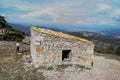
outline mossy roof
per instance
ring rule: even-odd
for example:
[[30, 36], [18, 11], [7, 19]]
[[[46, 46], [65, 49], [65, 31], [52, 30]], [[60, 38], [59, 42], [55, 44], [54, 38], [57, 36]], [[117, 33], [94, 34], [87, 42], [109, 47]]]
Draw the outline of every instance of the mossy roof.
[[71, 35], [60, 32], [58, 32], [46, 29], [36, 27], [32, 26], [31, 29], [36, 32], [41, 33], [39, 32], [43, 33], [56, 36], [69, 39], [74, 40], [75, 40], [87, 43], [92, 43], [93, 45], [93, 41], [90, 41], [86, 39], [78, 37]]

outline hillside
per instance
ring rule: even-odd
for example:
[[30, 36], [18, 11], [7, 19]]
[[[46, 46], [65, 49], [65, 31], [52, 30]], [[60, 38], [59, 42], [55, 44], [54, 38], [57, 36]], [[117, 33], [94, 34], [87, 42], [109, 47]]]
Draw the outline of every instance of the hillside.
[[119, 39], [120, 39], [120, 29], [115, 29], [111, 30], [107, 30], [98, 32], [103, 35], [105, 35], [112, 38]]
[[[94, 48], [95, 52], [106, 54], [111, 54], [115, 55], [120, 56], [120, 38], [116, 38], [114, 37], [118, 35], [119, 36], [120, 36], [119, 33], [114, 33], [117, 35], [112, 34], [111, 32], [111, 35], [109, 31], [108, 33], [110, 34], [109, 36], [106, 34], [103, 35], [103, 34], [93, 32], [83, 31], [80, 31], [76, 32], [70, 32], [69, 34], [84, 38], [89, 39], [87, 40], [92, 40], [95, 44], [95, 50]], [[107, 33], [107, 31], [105, 32]], [[103, 33], [105, 33], [104, 31]]]
[[[1, 75], [0, 80], [9, 80], [7, 79], [14, 80], [119, 80], [120, 78], [120, 60], [120, 56], [116, 55], [95, 53], [94, 60], [93, 58], [94, 64], [94, 65], [92, 69], [87, 68], [87, 70], [84, 66], [76, 65], [68, 64], [70, 65], [58, 65], [47, 67], [43, 67], [35, 68], [32, 61], [30, 54], [30, 45], [28, 44], [20, 43], [20, 53], [22, 54], [15, 54], [15, 44], [14, 40], [16, 41], [16, 38], [17, 38], [23, 39], [18, 36], [14, 36], [16, 37], [15, 40], [11, 35], [11, 37], [10, 39], [14, 41], [0, 41], [0, 77]], [[103, 47], [108, 45], [102, 45], [107, 43], [108, 42], [110, 43], [107, 44], [110, 44], [112, 43], [108, 40], [111, 40], [112, 42], [112, 38], [108, 37], [110, 36], [107, 36], [97, 33], [85, 31], [81, 31], [77, 32], [69, 32], [69, 34], [74, 35], [92, 40], [94, 41], [96, 46], [99, 46], [103, 48]], [[18, 30], [14, 29], [8, 25], [9, 27], [10, 28], [6, 28], [6, 26], [2, 26], [2, 28], [0, 28], [2, 31], [2, 29], [8, 31], [3, 34], [0, 35], [4, 36], [7, 35], [8, 38], [8, 36], [10, 37], [8, 34], [12, 33], [19, 32], [19, 29], [25, 29], [23, 28], [19, 28]], [[113, 50], [113, 48], [109, 48], [112, 50], [111, 53]], [[20, 31], [20, 33], [24, 34], [24, 33]], [[112, 60], [113, 59], [115, 60]]]
[[22, 41], [22, 39], [24, 39], [26, 35], [25, 33], [19, 30], [14, 29], [13, 27], [9, 25], [3, 16], [0, 16], [0, 40], [11, 41]]
[[[119, 33], [120, 33], [118, 29], [117, 32], [114, 28], [113, 31], [113, 32], [109, 30], [105, 31], [105, 30], [95, 33], [97, 32], [83, 31], [74, 31], [72, 32], [65, 30], [53, 27], [38, 26], [38, 27], [52, 30], [65, 33], [77, 36], [82, 38], [86, 38], [86, 39], [94, 41], [95, 45], [95, 51], [98, 52], [105, 53], [109, 53], [116, 54], [116, 51], [117, 49], [120, 45], [120, 40], [119, 35], [120, 37]], [[25, 33], [28, 35], [30, 35], [30, 25], [26, 25], [18, 24], [8, 23], [13, 26], [14, 29], [23, 31]], [[112, 46], [113, 44], [113, 48], [111, 48], [115, 50], [112, 50], [112, 53], [110, 47]]]
[[[86, 39], [94, 41], [96, 44], [101, 43], [113, 43], [118, 45], [119, 43], [120, 45], [120, 38], [114, 38], [116, 36], [120, 36], [119, 34], [114, 35], [115, 34], [110, 33], [112, 34], [112, 36], [115, 36], [113, 37], [109, 36], [106, 34], [103, 35], [102, 33], [98, 33], [85, 31], [79, 31], [75, 32], [69, 32], [69, 34], [74, 35], [79, 37], [86, 38]], [[106, 33], [107, 33], [107, 32], [106, 31]], [[109, 35], [109, 32], [108, 33]]]
[[[9, 25], [11, 25], [14, 29], [23, 31], [25, 33], [28, 35], [30, 35], [30, 26], [33, 26], [31, 25], [19, 24], [9, 23]], [[37, 25], [33, 25], [35, 26], [46, 29], [54, 30], [55, 31], [67, 33], [68, 31], [65, 30], [61, 28], [57, 28], [53, 26], [54, 27], [49, 26]]]
[[[39, 26], [38, 24], [38, 27], [52, 30], [60, 32], [66, 33], [80, 37], [85, 38], [89, 40], [91, 40], [95, 42], [96, 44], [101, 43], [99, 44], [104, 43], [102, 44], [107, 43], [113, 43], [119, 45], [120, 43], [119, 39], [120, 41], [120, 30], [112, 29], [114, 30], [107, 30], [99, 31], [96, 33], [97, 32], [83, 31], [72, 31], [64, 30], [60, 28], [58, 28], [47, 26]], [[9, 25], [11, 25], [14, 29], [23, 31], [25, 33], [28, 35], [30, 35], [30, 25], [17, 24], [9, 23]]]
[[[19, 54], [15, 54], [15, 46], [14, 48], [15, 42], [0, 41], [0, 77], [1, 75], [0, 80], [119, 80], [120, 78], [120, 62], [118, 61], [105, 58], [106, 57], [99, 56], [95, 54], [94, 59], [94, 65], [92, 69], [86, 69], [82, 66], [78, 65], [64, 65], [45, 67], [34, 68], [31, 57], [30, 56], [29, 47], [30, 47], [29, 45], [20, 43], [21, 44], [20, 47], [21, 55]], [[116, 56], [116, 59], [117, 57], [119, 61], [120, 59], [120, 57]], [[113, 56], [110, 57], [113, 58]], [[108, 54], [107, 56], [109, 56]]]

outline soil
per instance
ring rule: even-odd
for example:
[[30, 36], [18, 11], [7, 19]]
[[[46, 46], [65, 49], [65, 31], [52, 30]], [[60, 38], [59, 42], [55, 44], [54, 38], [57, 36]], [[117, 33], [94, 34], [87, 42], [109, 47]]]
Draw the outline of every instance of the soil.
[[49, 80], [120, 80], [120, 62], [118, 61], [113, 60], [109, 59], [105, 59], [104, 57], [100, 56], [95, 56], [94, 59], [94, 64], [93, 68], [89, 70], [87, 69], [86, 69], [82, 71], [77, 70], [79, 69], [75, 69], [71, 67], [66, 68], [65, 70], [61, 72], [53, 70], [54, 71], [47, 71], [43, 73], [48, 76]]
[[[45, 77], [47, 77], [47, 80], [120, 80], [120, 61], [118, 61], [110, 59], [105, 59], [107, 58], [100, 56], [96, 56], [95, 54], [94, 59], [94, 63], [93, 68], [89, 69], [87, 69], [81, 70], [72, 66], [70, 66], [62, 70], [59, 70], [61, 71], [55, 69], [51, 70], [37, 70], [41, 72], [42, 72]], [[17, 42], [8, 42], [0, 41], [0, 64], [6, 63], [7, 62], [12, 60], [10, 59], [12, 59], [10, 55], [13, 54], [15, 54], [15, 43]], [[24, 44], [26, 45], [21, 45], [21, 50], [22, 52], [29, 51], [29, 45]], [[35, 80], [39, 80], [41, 79], [37, 79]], [[8, 80], [10, 79], [5, 79]], [[27, 65], [29, 65], [28, 63]], [[1, 65], [0, 67], [2, 67]]]

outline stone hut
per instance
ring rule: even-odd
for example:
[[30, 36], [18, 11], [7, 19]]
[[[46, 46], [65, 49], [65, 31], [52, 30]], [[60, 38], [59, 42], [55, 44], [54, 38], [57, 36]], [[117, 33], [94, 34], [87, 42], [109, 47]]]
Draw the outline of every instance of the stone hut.
[[31, 27], [31, 54], [33, 61], [33, 62], [36, 67], [41, 66], [50, 66], [54, 65], [69, 64], [77, 64], [85, 66], [86, 65], [91, 66], [93, 62], [94, 45], [93, 42], [85, 39], [70, 35], [62, 33], [63, 32], [58, 32], [46, 29], [39, 28], [35, 27]]

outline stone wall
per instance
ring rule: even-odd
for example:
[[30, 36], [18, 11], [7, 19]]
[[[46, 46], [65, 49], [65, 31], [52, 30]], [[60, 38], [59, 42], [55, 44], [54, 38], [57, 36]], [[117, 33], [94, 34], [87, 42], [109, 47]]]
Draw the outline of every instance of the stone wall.
[[[79, 41], [66, 38], [61, 37], [54, 35], [49, 34], [41, 32], [38, 32], [31, 29], [31, 55], [33, 59], [33, 61], [36, 67], [39, 66], [49, 66], [53, 65], [68, 64], [76, 64], [85, 65], [87, 60], [87, 65], [91, 65], [92, 58], [90, 58], [94, 55], [93, 54], [94, 45], [90, 43], [81, 42]], [[69, 56], [68, 60], [63, 61], [62, 59], [63, 55], [63, 50], [70, 50]], [[67, 59], [66, 57], [65, 59]]]

